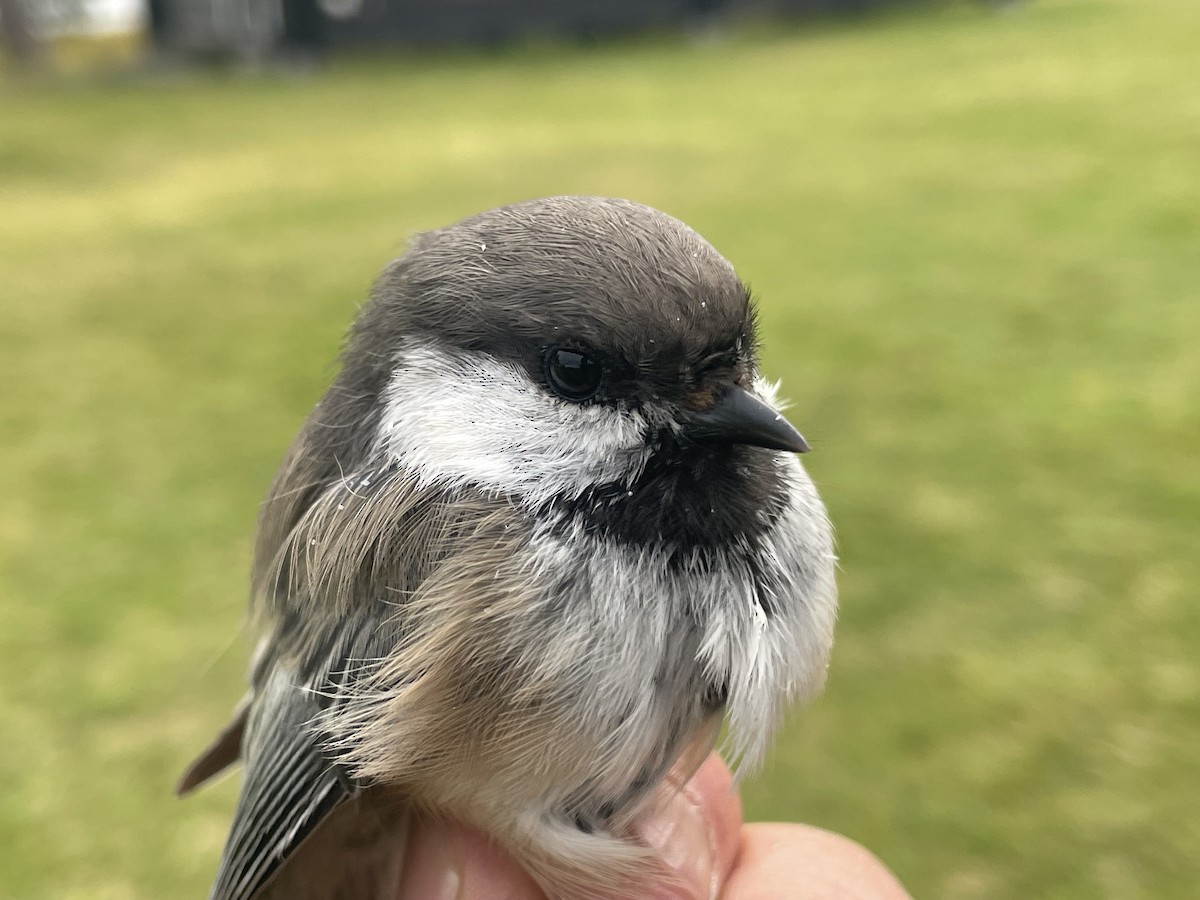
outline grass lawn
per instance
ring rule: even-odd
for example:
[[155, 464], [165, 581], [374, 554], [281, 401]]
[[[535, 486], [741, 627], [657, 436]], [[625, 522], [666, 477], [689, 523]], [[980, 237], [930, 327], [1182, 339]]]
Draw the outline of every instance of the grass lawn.
[[761, 295], [768, 373], [783, 378], [795, 420], [817, 448], [807, 459], [839, 526], [844, 610], [827, 695], [790, 722], [765, 770], [744, 786], [750, 815], [818, 822], [875, 849], [920, 897], [1190, 898], [1200, 875], [1200, 229], [1200, 5], [1166, 0], [1041, 0], [999, 15], [966, 3], [913, 16], [743, 35], [718, 43], [659, 42], [339, 64], [320, 74], [0, 85], [0, 704], [0, 897], [154, 898], [204, 895], [236, 796], [236, 778], [183, 803], [170, 796], [176, 773], [217, 728], [241, 692], [246, 647], [239, 633], [255, 507], [284, 448], [328, 379], [340, 336], [376, 273], [412, 233], [506, 201], [565, 191], [633, 196], [679, 215], [715, 242]]

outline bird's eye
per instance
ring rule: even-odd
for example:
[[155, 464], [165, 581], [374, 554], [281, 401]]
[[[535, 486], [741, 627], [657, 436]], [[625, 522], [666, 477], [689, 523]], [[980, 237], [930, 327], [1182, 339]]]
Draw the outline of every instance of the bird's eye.
[[600, 386], [603, 374], [603, 367], [595, 358], [583, 352], [562, 348], [551, 348], [546, 357], [546, 377], [551, 388], [562, 398], [578, 402], [589, 399], [596, 394]]

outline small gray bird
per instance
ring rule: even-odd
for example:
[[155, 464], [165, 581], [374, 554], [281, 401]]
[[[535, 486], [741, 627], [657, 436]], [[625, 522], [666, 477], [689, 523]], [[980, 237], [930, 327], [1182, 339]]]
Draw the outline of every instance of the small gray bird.
[[249, 693], [230, 724], [182, 777], [183, 794], [241, 758], [245, 780], [212, 895], [219, 900], [369, 898], [396, 881], [409, 816], [416, 811], [449, 817], [483, 828], [517, 858], [553, 897], [588, 897], [651, 872], [657, 863], [630, 826], [700, 764], [727, 717], [731, 751], [744, 765], [759, 760], [785, 702], [813, 694], [824, 682], [836, 610], [833, 540], [823, 504], [795, 454], [808, 449], [758, 370], [752, 301], [730, 264], [684, 223], [648, 207], [616, 199], [557, 197], [502, 207], [419, 237], [382, 275], [347, 338], [340, 372], [290, 447], [262, 507], [252, 583], [252, 611], [263, 635], [253, 658]]

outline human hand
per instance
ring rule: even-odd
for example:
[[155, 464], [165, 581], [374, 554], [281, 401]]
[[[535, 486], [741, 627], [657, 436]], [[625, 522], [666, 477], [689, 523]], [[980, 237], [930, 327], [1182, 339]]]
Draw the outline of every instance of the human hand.
[[[683, 790], [659, 813], [639, 825], [639, 834], [678, 876], [678, 884], [648, 885], [636, 895], [647, 900], [816, 900], [821, 897], [861, 900], [901, 900], [910, 896], [883, 864], [866, 849], [844, 837], [810, 826], [794, 824], [742, 824], [740, 803], [727, 768], [715, 754], [710, 756]], [[529, 875], [482, 833], [462, 826], [431, 822], [418, 828], [409, 842], [404, 874], [394, 900], [544, 900], [544, 895]]]

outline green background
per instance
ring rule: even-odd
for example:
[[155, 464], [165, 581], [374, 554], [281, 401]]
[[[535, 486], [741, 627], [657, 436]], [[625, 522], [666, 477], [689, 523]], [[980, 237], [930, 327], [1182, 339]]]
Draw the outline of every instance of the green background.
[[766, 371], [783, 380], [794, 419], [816, 447], [807, 460], [839, 528], [843, 609], [827, 694], [790, 721], [764, 770], [744, 785], [750, 816], [810, 820], [866, 842], [922, 897], [1192, 897], [1200, 874], [1200, 558], [1200, 5], [1184, 0], [1041, 0], [1000, 13], [963, 3], [852, 23], [741, 30], [717, 42], [673, 39], [340, 63], [323, 72], [239, 76], [171, 73], [156, 78], [0, 84], [0, 862], [2, 897], [156, 898], [204, 895], [230, 817], [236, 778], [182, 802], [171, 798], [172, 781], [241, 694], [246, 647], [240, 628], [255, 507], [284, 448], [329, 378], [340, 337], [376, 273], [410, 234], [504, 202], [553, 193], [612, 193], [652, 203], [690, 222], [730, 258], [761, 298]]

